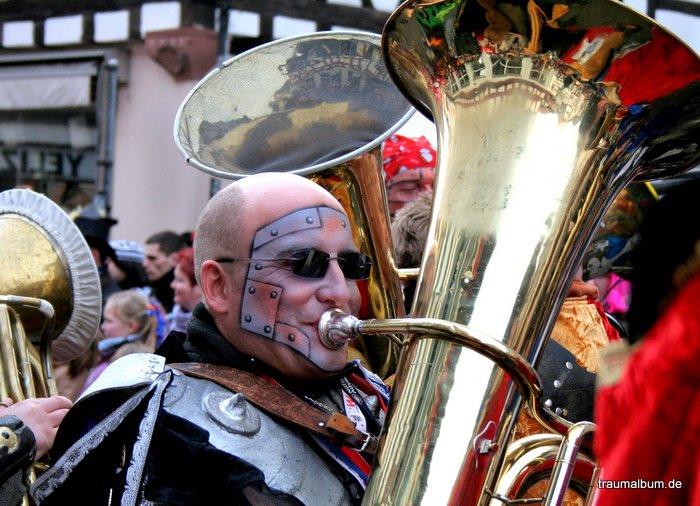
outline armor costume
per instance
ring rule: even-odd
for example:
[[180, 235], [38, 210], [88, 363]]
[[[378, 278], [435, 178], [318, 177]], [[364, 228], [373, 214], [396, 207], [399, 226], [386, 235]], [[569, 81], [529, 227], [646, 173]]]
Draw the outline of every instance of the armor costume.
[[[262, 498], [272, 504], [351, 504], [360, 502], [369, 468], [368, 456], [346, 448], [339, 448], [256, 408], [241, 395], [233, 393], [209, 381], [189, 377], [163, 364], [179, 362], [199, 362], [235, 367], [284, 384], [274, 371], [235, 350], [221, 335], [204, 307], [198, 304], [188, 327], [188, 334], [172, 333], [155, 355], [145, 354], [129, 355], [111, 365], [68, 414], [61, 426], [54, 447], [54, 466], [40, 477], [32, 488], [32, 496], [40, 504], [74, 503], [76, 496], [88, 504], [212, 504], [226, 498], [226, 504], [257, 504]], [[378, 378], [351, 363], [339, 376], [329, 380], [316, 380], [313, 385], [285, 384], [287, 388], [314, 405], [332, 406], [347, 379], [360, 378], [362, 410], [368, 431], [376, 434], [380, 430], [388, 394]]]
[[8, 416], [0, 416], [0, 504], [11, 506], [15, 504], [20, 504], [26, 491], [23, 482], [23, 473], [32, 463], [37, 450], [35, 437], [30, 428], [16, 416], [10, 415]]

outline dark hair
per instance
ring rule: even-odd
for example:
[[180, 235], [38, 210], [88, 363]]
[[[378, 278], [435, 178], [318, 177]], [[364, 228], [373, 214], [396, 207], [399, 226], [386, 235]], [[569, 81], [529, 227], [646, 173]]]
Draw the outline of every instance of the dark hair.
[[627, 318], [629, 326], [629, 341], [634, 342], [642, 338], [654, 323], [668, 303], [682, 286], [676, 286], [674, 279], [678, 269], [692, 257], [696, 243], [700, 240], [700, 222], [697, 218], [700, 207], [700, 179], [695, 179], [671, 189], [657, 202], [650, 207], [645, 216], [640, 229], [640, 242], [633, 251], [631, 280], [632, 286], [632, 295]]
[[150, 236], [145, 242], [145, 244], [158, 244], [162, 252], [168, 255], [175, 253], [185, 248], [186, 244], [182, 236], [172, 231], [163, 231]]
[[187, 247], [191, 247], [193, 246], [194, 236], [194, 231], [186, 231], [180, 234], [186, 246]]
[[119, 269], [121, 269], [125, 276], [123, 280], [118, 283], [119, 287], [123, 289], [139, 288], [148, 286], [148, 279], [142, 264], [128, 261], [117, 261], [116, 263]]

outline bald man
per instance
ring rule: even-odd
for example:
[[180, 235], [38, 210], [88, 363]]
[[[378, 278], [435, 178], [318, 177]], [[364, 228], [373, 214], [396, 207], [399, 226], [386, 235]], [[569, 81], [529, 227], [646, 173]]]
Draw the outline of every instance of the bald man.
[[249, 176], [232, 184], [213, 197], [202, 212], [194, 235], [195, 270], [204, 301], [195, 308], [186, 333], [173, 332], [155, 354], [129, 355], [111, 365], [69, 413], [60, 430], [55, 446], [59, 461], [33, 486], [32, 497], [41, 504], [61, 504], [78, 496], [91, 503], [215, 504], [224, 499], [225, 504], [359, 504], [370, 472], [371, 452], [383, 422], [389, 394], [379, 378], [347, 359], [347, 345], [322, 343], [318, 333], [319, 318], [331, 308], [354, 314], [361, 306], [357, 281], [368, 278], [371, 262], [355, 245], [348, 217], [334, 197], [316, 184], [296, 175], [278, 173]]

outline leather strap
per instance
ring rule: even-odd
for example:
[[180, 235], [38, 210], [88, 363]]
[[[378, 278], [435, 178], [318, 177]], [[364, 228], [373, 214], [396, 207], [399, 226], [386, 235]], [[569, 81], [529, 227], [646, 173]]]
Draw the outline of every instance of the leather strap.
[[339, 446], [345, 446], [372, 454], [376, 452], [378, 441], [375, 436], [358, 430], [350, 419], [341, 413], [328, 414], [322, 410], [308, 404], [280, 385], [268, 381], [252, 373], [229, 367], [203, 363], [175, 363], [167, 365], [190, 376], [211, 381], [233, 392], [243, 394], [247, 400], [269, 414], [273, 415], [312, 432], [330, 438]]

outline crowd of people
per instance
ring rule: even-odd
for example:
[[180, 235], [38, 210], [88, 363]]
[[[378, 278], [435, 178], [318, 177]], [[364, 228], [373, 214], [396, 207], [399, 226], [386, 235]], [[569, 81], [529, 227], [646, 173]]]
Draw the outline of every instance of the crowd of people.
[[[89, 350], [69, 363], [54, 364], [60, 396], [14, 403], [8, 399], [0, 403], [0, 422], [17, 434], [23, 451], [0, 450], [3, 467], [0, 499], [22, 497], [21, 470], [51, 449], [52, 466], [38, 477], [30, 493], [37, 504], [73, 503], [78, 496], [84, 504], [210, 504], [225, 496], [229, 504], [357, 504], [362, 500], [391, 394], [384, 380], [356, 361], [348, 361], [348, 344], [333, 348], [319, 339], [317, 324], [321, 315], [332, 308], [356, 315], [361, 303], [360, 283], [368, 277], [372, 261], [355, 245], [349, 219], [335, 197], [307, 179], [289, 174], [263, 173], [238, 180], [217, 193], [203, 209], [194, 232], [156, 232], [141, 245], [131, 240], [109, 240], [109, 229], [116, 221], [100, 218], [75, 218], [92, 252], [100, 275], [104, 308], [99, 333]], [[700, 504], [695, 448], [699, 421], [694, 367], [700, 336], [697, 302], [700, 273], [700, 229], [681, 218], [694, 215], [699, 186], [692, 182], [660, 199], [642, 228], [633, 279], [573, 280], [539, 367], [544, 383], [551, 383], [558, 373], [550, 364], [567, 363], [577, 381], [551, 395], [571, 421], [596, 420], [595, 445], [604, 480], [680, 480], [683, 487], [653, 492], [600, 488], [596, 493], [597, 504]], [[398, 267], [420, 267], [430, 216], [437, 153], [426, 139], [394, 135], [385, 142], [384, 173]], [[543, 431], [525, 409], [515, 427], [515, 439]], [[408, 314], [414, 294], [410, 280], [403, 285]], [[527, 491], [527, 498], [542, 496], [544, 484]], [[570, 491], [565, 503], [578, 504], [584, 500]], [[239, 216], [233, 228], [229, 216]]]

